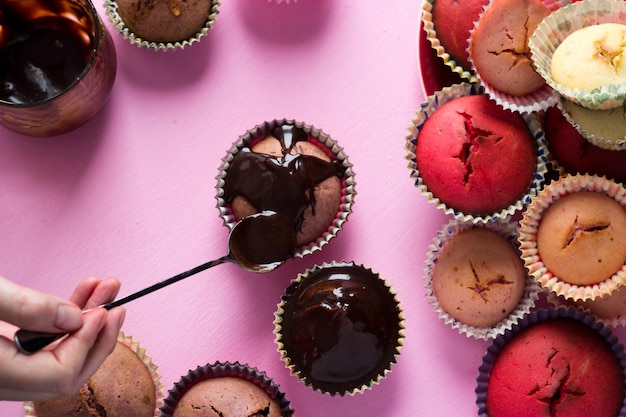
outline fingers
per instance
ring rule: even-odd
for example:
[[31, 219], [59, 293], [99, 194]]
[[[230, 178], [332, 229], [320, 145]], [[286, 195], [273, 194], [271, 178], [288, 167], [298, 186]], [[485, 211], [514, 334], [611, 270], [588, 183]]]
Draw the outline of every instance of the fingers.
[[119, 281], [115, 278], [110, 277], [101, 281], [96, 278], [88, 278], [80, 282], [77, 286], [74, 292], [70, 298], [70, 301], [81, 307], [86, 309], [95, 307], [111, 301], [116, 297], [121, 285]]
[[110, 310], [95, 309], [85, 314], [83, 326], [56, 345], [52, 350], [44, 350], [29, 356], [19, 354], [12, 343], [4, 338], [0, 338], [0, 399], [23, 400], [34, 400], [73, 395], [98, 368], [114, 348], [126, 311], [120, 307]]
[[0, 277], [0, 320], [5, 321], [25, 329], [50, 332], [65, 332], [77, 330], [82, 324], [83, 320], [81, 309], [74, 304], [53, 295], [43, 293], [19, 285]]

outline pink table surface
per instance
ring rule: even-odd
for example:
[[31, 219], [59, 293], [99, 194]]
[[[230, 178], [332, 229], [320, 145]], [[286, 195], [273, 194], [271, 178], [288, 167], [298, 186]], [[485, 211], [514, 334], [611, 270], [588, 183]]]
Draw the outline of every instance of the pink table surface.
[[[123, 282], [120, 297], [226, 253], [227, 232], [215, 206], [215, 176], [222, 157], [239, 135], [264, 120], [287, 117], [307, 122], [326, 131], [344, 147], [355, 169], [358, 193], [352, 214], [341, 233], [320, 252], [288, 263], [270, 275], [255, 275], [229, 264], [217, 267], [129, 304], [123, 331], [137, 339], [158, 366], [166, 392], [188, 369], [214, 361], [240, 361], [262, 369], [280, 385], [299, 417], [406, 416], [452, 417], [477, 415], [474, 392], [477, 370], [488, 343], [462, 336], [439, 320], [424, 296], [423, 269], [428, 245], [448, 218], [416, 190], [405, 161], [404, 141], [413, 114], [424, 99], [417, 56], [420, 2], [412, 0], [397, 0], [385, 3], [359, 0], [304, 0], [292, 5], [269, 3], [265, 0], [224, 0], [214, 28], [200, 43], [181, 51], [162, 53], [137, 48], [117, 34], [99, 8], [114, 37], [119, 62], [116, 83], [105, 109], [79, 130], [54, 138], [30, 138], [0, 128], [0, 274], [17, 282], [66, 297], [81, 278], [116, 276]], [[277, 303], [290, 281], [307, 268], [331, 260], [352, 260], [378, 271], [396, 291], [406, 317], [406, 338], [397, 363], [382, 383], [359, 395], [334, 398], [311, 390], [291, 376], [278, 355], [272, 327]], [[1, 417], [23, 416], [22, 403], [0, 402]]]

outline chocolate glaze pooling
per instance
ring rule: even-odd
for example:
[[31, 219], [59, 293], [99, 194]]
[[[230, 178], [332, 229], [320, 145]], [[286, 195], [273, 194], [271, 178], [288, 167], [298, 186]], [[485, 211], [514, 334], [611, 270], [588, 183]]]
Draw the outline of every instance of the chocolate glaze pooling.
[[0, 0], [0, 101], [17, 104], [28, 104], [44, 101], [59, 95], [77, 79], [85, 69], [92, 53], [95, 34], [95, 22], [87, 18], [77, 5], [70, 1], [61, 1], [39, 0], [26, 2], [21, 0]]
[[375, 381], [394, 360], [400, 336], [401, 322], [398, 303], [383, 281], [369, 270], [350, 264], [342, 264], [331, 267], [322, 268], [302, 280], [291, 285], [283, 298], [285, 302], [281, 333], [284, 349], [301, 375], [315, 387], [331, 393], [345, 393]]
[[297, 154], [290, 154], [297, 142], [310, 140], [307, 134], [302, 128], [286, 124], [276, 127], [271, 131], [271, 135], [280, 141], [282, 149], [282, 156], [278, 157], [253, 152], [247, 147], [241, 149], [234, 157], [225, 177], [224, 192], [224, 198], [227, 203], [231, 203], [235, 196], [239, 195], [245, 198], [257, 211], [272, 210], [283, 214], [291, 218], [295, 225], [297, 230], [301, 229], [304, 211], [310, 205], [315, 215], [315, 205], [314, 188], [323, 181], [331, 176], [343, 177], [344, 171], [341, 161], [328, 162], [312, 156]]

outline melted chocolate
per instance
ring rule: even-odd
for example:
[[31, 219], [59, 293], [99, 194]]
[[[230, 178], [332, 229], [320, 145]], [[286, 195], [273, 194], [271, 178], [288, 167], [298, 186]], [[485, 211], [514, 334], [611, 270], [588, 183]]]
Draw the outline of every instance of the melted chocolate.
[[293, 255], [296, 247], [296, 231], [290, 218], [275, 212], [265, 211], [248, 217], [240, 221], [232, 231], [229, 242], [230, 255], [239, 265], [247, 269], [260, 272], [267, 272], [273, 270]]
[[302, 376], [315, 387], [330, 392], [346, 392], [370, 383], [393, 362], [400, 334], [399, 307], [393, 295], [381, 280], [370, 271], [358, 266], [344, 264], [321, 269], [288, 288], [285, 299], [281, 336], [285, 350]]
[[308, 136], [303, 129], [290, 125], [282, 125], [273, 129], [271, 134], [280, 141], [282, 149], [282, 157], [277, 157], [253, 152], [247, 147], [240, 150], [235, 156], [227, 172], [224, 187], [224, 198], [227, 203], [231, 203], [235, 196], [239, 195], [245, 198], [258, 211], [269, 210], [279, 212], [291, 218], [298, 231], [301, 227], [303, 214], [307, 207], [311, 206], [315, 215], [315, 207], [314, 188], [327, 178], [334, 176], [341, 178], [344, 174], [344, 169], [340, 161], [327, 162], [316, 157], [299, 154], [290, 154], [297, 142], [309, 140]]
[[94, 23], [74, 2], [66, 1], [39, 0], [34, 2], [28, 2], [20, 0], [0, 0], [0, 101], [18, 104], [29, 104], [44, 101], [59, 95], [75, 82], [84, 70], [92, 54], [95, 31]]

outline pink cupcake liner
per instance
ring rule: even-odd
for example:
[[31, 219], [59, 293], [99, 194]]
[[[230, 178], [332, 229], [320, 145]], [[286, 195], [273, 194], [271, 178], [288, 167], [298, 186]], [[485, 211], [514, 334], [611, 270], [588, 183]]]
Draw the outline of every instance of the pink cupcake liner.
[[433, 310], [443, 322], [467, 337], [478, 339], [487, 340], [495, 338], [509, 330], [523, 317], [533, 309], [538, 298], [539, 288], [531, 276], [526, 276], [524, 293], [515, 310], [497, 323], [489, 327], [479, 327], [467, 325], [449, 315], [440, 305], [437, 299], [432, 286], [433, 270], [437, 262], [439, 252], [444, 248], [447, 242], [460, 232], [467, 229], [479, 227], [486, 227], [504, 237], [517, 248], [517, 224], [510, 221], [497, 221], [479, 225], [452, 219], [438, 232], [430, 246], [427, 254], [424, 279], [427, 299]]
[[540, 122], [534, 114], [522, 115], [537, 144], [536, 172], [532, 183], [526, 194], [513, 204], [495, 213], [479, 216], [466, 214], [449, 207], [428, 190], [421, 178], [416, 162], [416, 147], [420, 131], [426, 121], [434, 111], [446, 103], [458, 97], [469, 95], [475, 95], [484, 93], [482, 87], [475, 83], [460, 83], [442, 89], [427, 97], [427, 101], [423, 103], [413, 118], [406, 137], [405, 149], [407, 153], [406, 157], [411, 178], [415, 181], [415, 185], [426, 198], [439, 209], [459, 220], [478, 224], [505, 219], [513, 215], [531, 201], [543, 185], [549, 164], [547, 144]]
[[[503, 92], [499, 90], [486, 81], [475, 68], [471, 53], [469, 59], [472, 66], [472, 71], [476, 76], [478, 81], [490, 98], [506, 109], [519, 113], [526, 114], [534, 113], [543, 111], [555, 105], [558, 97], [554, 93], [553, 88], [547, 84], [540, 89], [530, 94], [523, 96], [514, 96]], [[556, 10], [572, 2], [569, 0], [544, 0], [544, 4], [551, 10]], [[483, 12], [476, 22], [468, 40], [468, 50], [471, 50], [473, 39], [473, 34], [476, 28], [480, 23], [485, 11], [494, 2], [491, 0], [490, 3], [483, 8]]]
[[618, 288], [626, 283], [626, 264], [610, 278], [598, 284], [583, 286], [571, 284], [563, 281], [549, 271], [539, 256], [536, 239], [537, 231], [543, 214], [547, 208], [559, 198], [569, 194], [581, 191], [591, 191], [605, 194], [615, 199], [620, 205], [626, 209], [626, 188], [622, 185], [606, 178], [587, 174], [579, 174], [575, 175], [568, 175], [547, 185], [531, 202], [527, 207], [520, 222], [519, 235], [520, 248], [523, 260], [530, 273], [539, 284], [543, 288], [565, 298], [575, 301], [584, 301], [610, 294]]
[[529, 39], [529, 46], [533, 62], [537, 71], [556, 92], [579, 105], [592, 109], [608, 109], [623, 106], [626, 100], [626, 83], [608, 85], [591, 91], [585, 89], [569, 88], [557, 83], [552, 79], [551, 70], [551, 60], [555, 50], [567, 36], [584, 27], [604, 23], [617, 23], [626, 24], [626, 4], [621, 0], [584, 0], [564, 7], [552, 13], [543, 20]]
[[286, 124], [293, 125], [303, 129], [317, 144], [335, 159], [341, 161], [345, 174], [342, 180], [342, 193], [338, 213], [326, 232], [315, 241], [307, 245], [298, 248], [293, 256], [299, 258], [320, 250], [334, 238], [342, 228], [351, 213], [356, 193], [353, 167], [343, 149], [330, 136], [319, 129], [301, 122], [290, 119], [275, 119], [256, 126], [245, 133], [234, 143], [223, 158], [217, 177], [216, 195], [217, 207], [225, 226], [232, 230], [238, 221], [233, 214], [232, 210], [223, 198], [226, 173], [235, 155], [243, 148], [250, 145], [257, 139], [265, 137], [274, 127]]
[[476, 76], [468, 69], [461, 66], [447, 53], [444, 47], [439, 40], [432, 19], [432, 11], [434, 0], [425, 0], [422, 5], [422, 11], [421, 18], [426, 36], [431, 46], [435, 51], [437, 56], [442, 59], [445, 65], [451, 69], [451, 71], [459, 75], [461, 79], [466, 80], [469, 82], [476, 82], [477, 80]]
[[[488, 348], [482, 359], [481, 365], [479, 367], [475, 391], [479, 417], [488, 417], [486, 406], [486, 395], [489, 382], [489, 376], [492, 367], [500, 351], [504, 346], [510, 340], [521, 331], [535, 324], [546, 321], [555, 319], [564, 318], [573, 319], [581, 322], [594, 330], [607, 341], [620, 363], [623, 371], [624, 378], [626, 378], [626, 357], [623, 346], [612, 332], [601, 323], [597, 321], [591, 316], [580, 310], [569, 308], [560, 307], [537, 310], [524, 317], [522, 321], [509, 330], [504, 334], [495, 339]], [[626, 395], [625, 397], [618, 417], [626, 417]]]
[[224, 377], [237, 377], [248, 381], [263, 389], [270, 398], [278, 402], [280, 409], [281, 417], [290, 417], [295, 413], [289, 402], [280, 388], [266, 373], [248, 365], [237, 362], [216, 362], [203, 366], [199, 366], [195, 369], [191, 370], [178, 381], [174, 385], [169, 391], [160, 412], [160, 417], [171, 417], [178, 402], [191, 387], [200, 382], [208, 379]]

